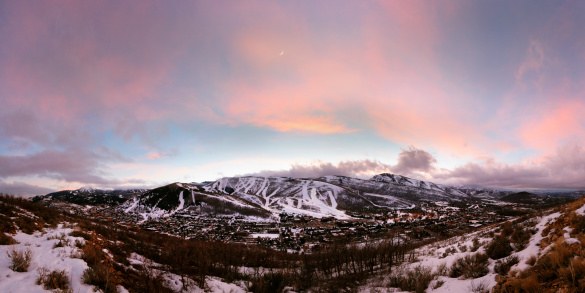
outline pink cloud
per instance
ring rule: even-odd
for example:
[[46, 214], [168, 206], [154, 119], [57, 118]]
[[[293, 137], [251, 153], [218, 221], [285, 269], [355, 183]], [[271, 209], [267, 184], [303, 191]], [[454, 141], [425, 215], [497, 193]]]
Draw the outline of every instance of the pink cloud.
[[585, 118], [583, 114], [585, 110], [585, 104], [580, 101], [559, 101], [543, 109], [536, 118], [527, 120], [519, 130], [524, 142], [527, 146], [542, 150], [547, 150], [551, 151], [558, 147], [559, 142], [568, 141], [585, 138]]

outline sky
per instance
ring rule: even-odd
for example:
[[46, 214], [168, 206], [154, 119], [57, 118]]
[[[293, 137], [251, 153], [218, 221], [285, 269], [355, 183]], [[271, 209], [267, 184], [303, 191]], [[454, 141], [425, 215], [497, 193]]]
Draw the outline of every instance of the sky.
[[199, 182], [243, 175], [306, 177], [340, 175], [368, 178], [379, 173], [388, 172], [439, 183], [514, 189], [585, 189], [585, 17], [585, 1], [113, 1], [22, 1], [0, 1], [0, 192], [27, 195], [81, 187], [112, 188], [156, 187], [173, 182]]

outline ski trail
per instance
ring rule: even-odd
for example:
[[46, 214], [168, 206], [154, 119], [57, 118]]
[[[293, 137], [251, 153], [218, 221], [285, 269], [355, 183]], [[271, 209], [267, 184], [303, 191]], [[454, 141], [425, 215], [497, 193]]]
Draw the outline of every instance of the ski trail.
[[261, 196], [260, 195], [264, 190], [264, 197], [266, 192], [265, 189], [266, 188], [267, 188], [268, 183], [268, 179], [269, 178], [265, 177], [263, 182], [261, 186], [256, 193], [257, 196]]
[[308, 189], [309, 181], [305, 181], [302, 186], [302, 198], [307, 201], [310, 200], [309, 194], [308, 193]]
[[247, 183], [248, 183], [244, 191], [244, 193], [248, 193], [249, 189], [252, 188], [256, 181], [255, 178], [247, 178]]
[[179, 195], [179, 208], [178, 206], [177, 210], [180, 210], [184, 208], [184, 203], [185, 203], [184, 199], [183, 194], [184, 191], [181, 191]]
[[336, 209], [337, 205], [337, 203], [335, 197], [334, 197], [332, 192], [330, 190], [328, 191], [327, 192], [329, 196], [329, 198], [331, 202], [331, 207], [335, 209]]

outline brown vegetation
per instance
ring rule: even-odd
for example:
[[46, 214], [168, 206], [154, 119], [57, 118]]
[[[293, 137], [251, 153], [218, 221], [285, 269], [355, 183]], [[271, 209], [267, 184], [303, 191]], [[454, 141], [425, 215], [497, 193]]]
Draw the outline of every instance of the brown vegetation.
[[574, 213], [575, 209], [579, 208], [585, 204], [585, 197], [572, 203], [556, 209], [563, 214], [555, 220], [547, 225], [542, 233], [543, 239], [540, 244], [545, 253], [539, 257], [533, 256], [525, 262], [533, 266], [526, 270], [509, 276], [500, 278], [497, 286], [492, 290], [496, 293], [503, 292], [585, 292], [585, 242], [581, 241], [569, 245], [564, 239], [565, 227], [573, 227], [572, 235], [580, 240], [585, 238], [583, 231], [583, 217]]
[[33, 251], [29, 248], [22, 250], [18, 250], [14, 247], [12, 247], [6, 252], [11, 263], [9, 267], [12, 270], [16, 272], [27, 272], [30, 265], [32, 261], [33, 255]]
[[70, 288], [70, 283], [68, 278], [68, 274], [66, 270], [52, 270], [52, 271], [45, 267], [37, 268], [38, 276], [36, 280], [37, 285], [43, 285], [43, 288], [47, 290], [59, 289], [62, 292], [67, 292]]

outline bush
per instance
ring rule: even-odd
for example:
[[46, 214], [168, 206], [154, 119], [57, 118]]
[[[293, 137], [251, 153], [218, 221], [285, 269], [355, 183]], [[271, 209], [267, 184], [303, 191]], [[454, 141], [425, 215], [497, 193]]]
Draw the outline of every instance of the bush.
[[91, 235], [88, 234], [82, 231], [81, 231], [76, 230], [69, 233], [69, 236], [76, 237], [81, 237], [86, 240], [88, 241], [91, 240]]
[[520, 262], [518, 257], [514, 255], [515, 256], [510, 256], [504, 259], [500, 260], [497, 261], [493, 270], [497, 273], [502, 276], [506, 276], [510, 270], [511, 267], [516, 264]]
[[16, 272], [27, 272], [30, 265], [33, 257], [33, 251], [29, 248], [23, 251], [17, 250], [12, 246], [6, 253], [11, 261], [10, 269]]
[[536, 263], [537, 259], [538, 258], [534, 255], [531, 256], [527, 259], [525, 263], [532, 266]]
[[506, 236], [507, 236], [511, 235], [514, 231], [514, 227], [513, 227], [511, 222], [507, 222], [503, 224], [502, 224], [500, 228], [501, 235]]
[[17, 241], [12, 238], [12, 237], [5, 234], [1, 232], [0, 233], [0, 245], [10, 245], [17, 244]]
[[499, 235], [494, 238], [492, 242], [490, 242], [486, 248], [486, 252], [489, 257], [495, 260], [503, 258], [509, 256], [513, 250], [511, 246], [508, 238], [502, 235]]
[[562, 279], [576, 288], [581, 287], [582, 290], [585, 285], [583, 281], [585, 277], [585, 260], [581, 258], [579, 259], [573, 258], [567, 267], [564, 267], [559, 270], [559, 273]]
[[49, 268], [42, 267], [37, 270], [39, 274], [36, 281], [37, 285], [43, 285], [44, 289], [49, 290], [57, 289], [64, 290], [68, 290], [70, 285], [66, 270], [57, 270], [49, 271]]
[[390, 286], [397, 287], [405, 291], [414, 291], [418, 293], [422, 293], [426, 290], [430, 283], [435, 277], [431, 272], [431, 268], [419, 265], [405, 272], [401, 270], [394, 272], [390, 277]]
[[488, 293], [490, 292], [489, 283], [484, 280], [481, 282], [477, 283], [471, 282], [470, 286], [468, 286], [468, 292], [473, 293]]
[[258, 280], [254, 281], [249, 289], [252, 292], [259, 293], [282, 292], [286, 284], [286, 276], [282, 273], [270, 273], [262, 275]]
[[103, 264], [97, 264], [85, 270], [82, 276], [82, 280], [84, 284], [92, 285], [100, 289], [105, 293], [117, 292], [115, 281], [115, 272], [113, 268]]
[[511, 236], [511, 240], [515, 245], [517, 251], [520, 251], [524, 249], [527, 245], [532, 235], [532, 231], [522, 227], [518, 226], [514, 231]]
[[455, 260], [451, 268], [450, 277], [454, 278], [458, 277], [463, 276], [467, 279], [470, 278], [476, 278], [481, 277], [490, 272], [488, 267], [489, 263], [489, 259], [487, 255], [483, 253], [478, 253], [473, 255], [469, 255]]
[[481, 244], [478, 237], [475, 237], [473, 240], [473, 244], [470, 249], [471, 252], [476, 252], [481, 246]]

